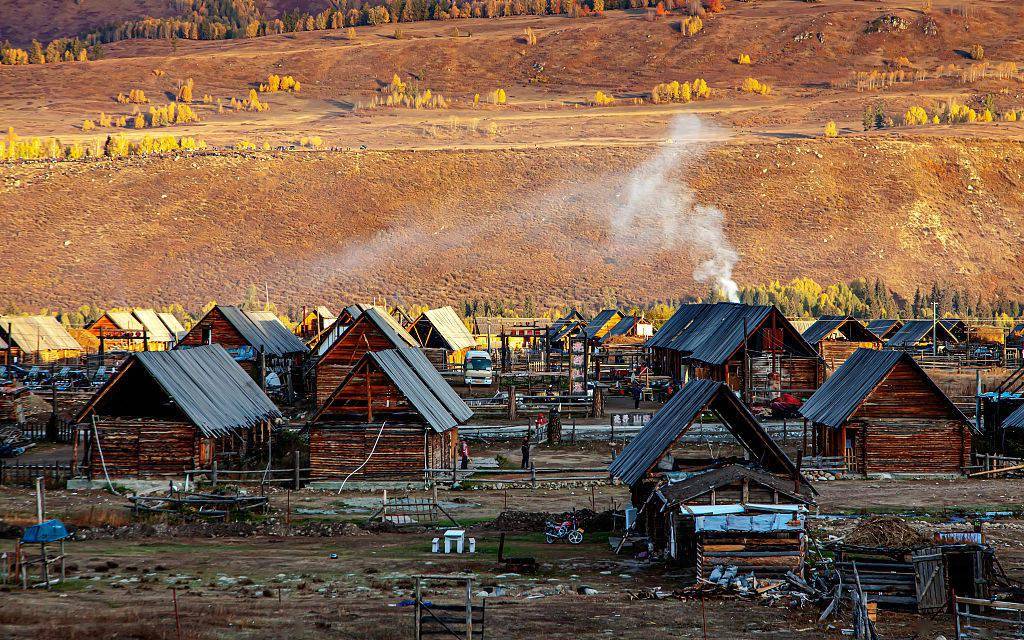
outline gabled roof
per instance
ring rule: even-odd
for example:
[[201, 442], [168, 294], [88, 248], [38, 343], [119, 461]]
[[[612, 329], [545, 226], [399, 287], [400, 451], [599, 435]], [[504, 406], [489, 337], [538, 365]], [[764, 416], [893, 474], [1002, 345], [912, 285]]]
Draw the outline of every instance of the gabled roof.
[[674, 480], [657, 491], [667, 507], [671, 508], [707, 494], [716, 488], [723, 487], [745, 480], [777, 491], [789, 500], [806, 503], [813, 501], [801, 491], [794, 491], [792, 478], [784, 478], [757, 468], [753, 465], [731, 462], [697, 472], [681, 480]]
[[958, 342], [957, 338], [953, 336], [942, 322], [936, 323], [929, 319], [921, 319], [917, 320], [909, 320], [895, 333], [889, 339], [886, 343], [887, 348], [907, 348], [915, 346], [924, 341], [931, 342], [931, 333], [934, 326], [940, 342]]
[[77, 422], [83, 422], [96, 408], [108, 393], [113, 390], [130, 370], [139, 366], [148, 373], [189, 420], [207, 436], [215, 437], [240, 429], [256, 426], [266, 420], [282, 417], [279, 410], [257, 385], [220, 345], [214, 344], [183, 350], [140, 352], [133, 355], [123, 368], [98, 391], [79, 415]]
[[813, 422], [837, 429], [850, 418], [874, 389], [884, 380], [897, 364], [905, 363], [911, 366], [944, 400], [960, 419], [966, 420], [962, 413], [934, 383], [909, 353], [901, 351], [859, 348], [846, 360], [804, 404], [799, 410], [802, 415]]
[[122, 331], [142, 332], [145, 328], [143, 324], [129, 311], [107, 311], [105, 314], [117, 328]]
[[389, 314], [379, 307], [370, 307], [361, 313], [349, 327], [339, 327], [334, 340], [328, 344], [325, 340], [317, 348], [317, 356], [321, 357], [329, 353], [332, 349], [349, 330], [361, 322], [367, 322], [373, 324], [390, 342], [394, 348], [417, 347], [418, 345], [414, 338]]
[[420, 348], [403, 348], [366, 353], [342, 382], [317, 410], [311, 419], [316, 422], [338, 395], [363, 366], [371, 363], [380, 369], [395, 385], [430, 426], [437, 432], [445, 432], [463, 423], [474, 414], [429, 361]]
[[878, 338], [872, 333], [867, 328], [861, 321], [849, 316], [822, 316], [803, 332], [803, 337], [810, 345], [816, 345], [833, 334], [837, 332], [845, 339], [857, 342], [878, 342]]
[[426, 310], [415, 324], [425, 321], [429, 323], [433, 329], [447, 344], [450, 351], [459, 351], [476, 346], [476, 341], [454, 309], [449, 306]]
[[313, 309], [312, 313], [323, 319], [328, 320], [333, 320], [337, 317], [330, 309], [322, 305], [318, 305]]
[[765, 469], [792, 477], [798, 474], [797, 468], [785, 453], [766, 431], [750, 411], [727, 385], [721, 382], [697, 379], [684, 385], [653, 417], [628, 444], [610, 466], [610, 474], [631, 485], [643, 479], [685, 433], [705, 410], [715, 411], [722, 420], [724, 425], [750, 454], [752, 460]]
[[3, 350], [8, 348], [8, 343], [4, 341], [4, 340], [1, 336], [0, 339], [0, 350]]
[[177, 318], [177, 317], [170, 313], [161, 312], [157, 314], [159, 318], [166, 328], [174, 337], [177, 340], [183, 337], [187, 331]]
[[704, 303], [695, 303], [681, 305], [677, 310], [654, 335], [644, 345], [648, 348], [667, 348], [672, 341], [685, 330], [693, 320], [697, 316], [713, 305]]
[[215, 308], [220, 310], [228, 321], [243, 337], [248, 343], [258, 351], [263, 350], [268, 356], [285, 356], [306, 353], [308, 350], [304, 343], [283, 324], [272, 311], [244, 311], [237, 306], [219, 305]]
[[[817, 356], [815, 351], [773, 306], [721, 302], [713, 305], [691, 305], [694, 309], [682, 308], [670, 320], [675, 334], [657, 342], [658, 347], [680, 352], [684, 359], [715, 365], [725, 364], [743, 345], [745, 340], [756, 333], [765, 321], [775, 314], [780, 328], [789, 329], [796, 352], [806, 356]], [[648, 344], [664, 334], [664, 328]], [[672, 322], [679, 315], [680, 321]]]
[[642, 320], [636, 316], [623, 316], [608, 332], [605, 336], [613, 336], [624, 335], [633, 329]]
[[405, 342], [410, 346], [417, 346], [415, 340], [384, 307], [367, 304], [357, 304], [346, 307], [338, 318], [315, 338], [312, 351], [318, 358], [324, 356], [337, 341], [361, 316], [366, 311], [374, 308], [398, 336], [409, 336], [408, 341], [403, 337], [401, 341], [395, 342], [396, 347], [403, 346]]
[[475, 333], [482, 334], [499, 335], [503, 333], [507, 335], [514, 335], [526, 332], [539, 332], [546, 331], [553, 323], [550, 319], [541, 317], [515, 317], [493, 316], [474, 316], [473, 321]]
[[898, 330], [903, 326], [903, 322], [898, 319], [872, 319], [867, 324], [867, 329], [883, 340], [886, 340], [891, 334]]
[[39, 351], [70, 350], [81, 351], [82, 347], [53, 316], [37, 315], [39, 316], [0, 316], [0, 332], [9, 343], [26, 353], [35, 353]]
[[148, 340], [155, 342], [166, 343], [174, 342], [176, 338], [168, 329], [153, 309], [134, 309], [132, 314], [138, 322], [142, 324], [146, 331]]
[[601, 338], [604, 334], [599, 335], [602, 329], [617, 316], [621, 314], [615, 309], [604, 309], [595, 316], [586, 326], [584, 330], [588, 339]]

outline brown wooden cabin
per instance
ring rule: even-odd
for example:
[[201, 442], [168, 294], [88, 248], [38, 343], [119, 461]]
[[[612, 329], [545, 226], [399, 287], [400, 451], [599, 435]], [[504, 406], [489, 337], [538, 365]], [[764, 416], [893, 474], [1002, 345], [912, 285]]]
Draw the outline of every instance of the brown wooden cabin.
[[972, 443], [969, 423], [962, 413], [908, 353], [899, 351], [860, 349], [853, 353], [803, 406], [799, 411], [813, 426], [815, 455], [845, 458], [849, 471], [856, 473], [961, 473], [969, 463]]
[[417, 346], [414, 338], [385, 311], [377, 307], [371, 307], [366, 310], [329, 346], [318, 357], [314, 366], [316, 395], [316, 404], [320, 406], [337, 389], [357, 362], [368, 352]]
[[467, 351], [476, 348], [476, 341], [462, 320], [452, 307], [447, 306], [428, 310], [422, 313], [409, 328], [409, 332], [424, 349], [431, 361], [442, 368], [447, 364], [462, 364]]
[[840, 365], [858, 348], [879, 349], [883, 348], [884, 342], [869, 330], [861, 321], [849, 316], [821, 316], [802, 335], [809, 345], [815, 348], [829, 369], [833, 371]]
[[645, 345], [651, 350], [652, 365], [657, 374], [670, 376], [682, 382], [694, 379], [712, 380], [726, 383], [750, 404], [764, 404], [786, 392], [803, 399], [809, 397], [824, 379], [824, 361], [776, 307], [723, 302], [714, 304], [688, 304], [681, 307]]
[[150, 350], [146, 328], [130, 311], [107, 311], [93, 322], [87, 325], [86, 329], [100, 340], [100, 352], [104, 353], [112, 351], [146, 351]]
[[564, 352], [568, 350], [568, 338], [572, 335], [585, 329], [588, 323], [587, 321], [578, 310], [572, 309], [565, 315], [554, 321], [547, 331], [546, 340], [546, 349], [550, 352]]
[[622, 320], [623, 316], [617, 309], [604, 309], [597, 314], [586, 326], [584, 330], [586, 334], [588, 341], [597, 344]]
[[38, 315], [36, 316], [0, 316], [0, 339], [4, 344], [0, 362], [7, 364], [38, 364], [77, 360], [82, 354], [84, 348], [68, 332], [54, 316]]
[[424, 480], [426, 468], [447, 469], [456, 465], [458, 435], [458, 427], [472, 416], [472, 412], [440, 375], [420, 349], [403, 348], [365, 353], [344, 380], [318, 409], [309, 424], [311, 477], [316, 480], [342, 480], [348, 478], [361, 481]]
[[[723, 383], [709, 380], [693, 380], [682, 387], [655, 415], [628, 444], [610, 465], [610, 473], [630, 486], [632, 504], [637, 510], [637, 530], [645, 533], [656, 549], [666, 549], [682, 520], [671, 515], [688, 505], [812, 503], [814, 491], [795, 465], [730, 388]], [[711, 413], [727, 428], [744, 450], [746, 459], [689, 460], [675, 452], [678, 443], [703, 413]]]
[[884, 342], [901, 329], [904, 323], [898, 319], [889, 319], [882, 318], [869, 320], [866, 325], [868, 330]]
[[942, 322], [935, 323], [929, 319], [917, 319], [915, 320], [907, 320], [899, 330], [892, 334], [886, 342], [885, 347], [890, 349], [913, 352], [929, 352], [934, 349], [940, 353], [948, 353], [956, 348], [960, 341]]
[[311, 345], [311, 343], [329, 327], [334, 324], [337, 319], [334, 313], [324, 306], [317, 306], [303, 316], [302, 320], [298, 323], [294, 329], [294, 333], [300, 337], [307, 345]]
[[282, 323], [272, 312], [260, 311], [247, 311], [235, 306], [217, 305], [198, 321], [177, 344], [176, 349], [186, 349], [208, 344], [219, 344], [253, 377], [258, 377], [260, 353], [264, 354], [269, 369], [284, 372], [300, 365], [308, 350], [304, 343]]
[[186, 469], [205, 468], [215, 460], [222, 466], [230, 466], [251, 449], [265, 442], [274, 421], [282, 416], [276, 406], [221, 346], [214, 344], [184, 350], [141, 352], [131, 356], [112, 378], [96, 393], [77, 418], [80, 428], [89, 434], [83, 455], [84, 462], [91, 478], [145, 478], [161, 476], [181, 476]]

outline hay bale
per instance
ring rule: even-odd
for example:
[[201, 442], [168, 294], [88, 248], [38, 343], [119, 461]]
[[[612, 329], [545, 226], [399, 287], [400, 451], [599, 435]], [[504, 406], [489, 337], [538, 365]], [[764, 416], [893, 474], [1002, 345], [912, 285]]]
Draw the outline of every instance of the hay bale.
[[908, 524], [901, 518], [892, 516], [879, 516], [871, 518], [859, 525], [843, 539], [844, 544], [868, 547], [879, 547], [893, 549], [911, 549], [931, 545], [931, 540]]

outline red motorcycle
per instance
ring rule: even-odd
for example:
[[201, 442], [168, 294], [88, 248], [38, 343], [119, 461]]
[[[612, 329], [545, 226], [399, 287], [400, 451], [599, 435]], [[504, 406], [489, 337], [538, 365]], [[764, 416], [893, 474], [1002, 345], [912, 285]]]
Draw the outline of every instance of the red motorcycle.
[[552, 544], [559, 540], [565, 540], [574, 545], [582, 544], [583, 538], [583, 530], [579, 525], [574, 514], [568, 516], [560, 522], [550, 521], [546, 522], [545, 527], [545, 539], [548, 544]]

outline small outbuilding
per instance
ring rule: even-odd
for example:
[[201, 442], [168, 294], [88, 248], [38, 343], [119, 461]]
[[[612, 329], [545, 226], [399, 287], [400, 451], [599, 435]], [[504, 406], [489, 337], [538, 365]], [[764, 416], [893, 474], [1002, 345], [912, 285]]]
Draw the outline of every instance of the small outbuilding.
[[476, 347], [476, 341], [461, 318], [452, 307], [446, 306], [425, 311], [415, 321], [408, 331], [428, 353], [435, 365], [441, 366], [445, 364], [461, 364], [467, 351]]
[[351, 325], [318, 357], [314, 366], [316, 395], [316, 405], [322, 404], [335, 391], [355, 365], [367, 352], [418, 346], [415, 340], [390, 314], [378, 307], [370, 307], [359, 315]]
[[178, 339], [167, 326], [154, 309], [148, 308], [138, 308], [132, 310], [132, 315], [145, 329], [144, 336], [145, 350], [170, 350]]
[[903, 323], [900, 319], [873, 319], [867, 322], [867, 329], [884, 342], [888, 340], [893, 335], [902, 328]]
[[885, 345], [887, 349], [915, 352], [925, 352], [934, 349], [939, 352], [945, 352], [956, 346], [960, 342], [942, 322], [934, 322], [929, 319], [907, 320], [900, 329], [891, 335]]
[[881, 349], [884, 342], [869, 330], [861, 321], [849, 316], [822, 316], [802, 334], [804, 339], [817, 350], [829, 369], [833, 370], [840, 365], [858, 348]]
[[616, 309], [604, 309], [597, 314], [586, 326], [584, 330], [589, 341], [596, 343], [603, 339], [623, 318], [622, 314]]
[[221, 346], [212, 343], [185, 350], [139, 352], [130, 357], [93, 397], [75, 420], [88, 435], [83, 457], [91, 478], [141, 478], [182, 475], [186, 469], [205, 468], [215, 460], [222, 466], [231, 466], [249, 451], [265, 442], [274, 423], [281, 415], [276, 406]]
[[801, 408], [800, 412], [813, 426], [815, 455], [844, 458], [848, 471], [855, 473], [961, 473], [969, 463], [971, 451], [971, 430], [966, 417], [932, 380], [908, 352], [888, 350], [857, 349]]
[[453, 469], [457, 460], [458, 427], [472, 417], [472, 411], [441, 376], [419, 348], [403, 348], [366, 352], [335, 390], [318, 408], [309, 424], [311, 477], [316, 480], [403, 482], [427, 480], [427, 469]]
[[294, 332], [309, 345], [329, 327], [334, 324], [337, 319], [336, 315], [327, 307], [322, 305], [315, 307], [307, 313], [295, 327]]

